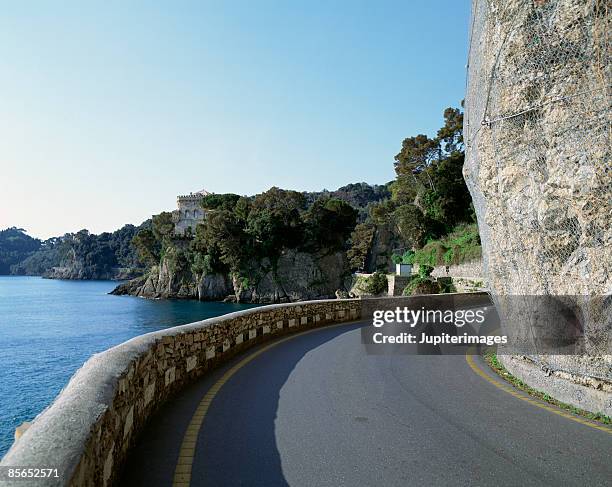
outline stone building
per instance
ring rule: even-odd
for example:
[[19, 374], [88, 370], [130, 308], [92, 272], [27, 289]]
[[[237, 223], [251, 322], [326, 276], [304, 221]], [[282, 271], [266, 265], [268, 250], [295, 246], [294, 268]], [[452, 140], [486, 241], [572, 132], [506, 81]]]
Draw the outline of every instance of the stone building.
[[196, 225], [203, 220], [205, 216], [205, 212], [200, 203], [203, 197], [212, 194], [205, 190], [201, 190], [187, 195], [181, 195], [177, 196], [177, 209], [172, 212], [172, 218], [175, 225], [175, 233], [178, 235], [183, 235], [195, 232]]

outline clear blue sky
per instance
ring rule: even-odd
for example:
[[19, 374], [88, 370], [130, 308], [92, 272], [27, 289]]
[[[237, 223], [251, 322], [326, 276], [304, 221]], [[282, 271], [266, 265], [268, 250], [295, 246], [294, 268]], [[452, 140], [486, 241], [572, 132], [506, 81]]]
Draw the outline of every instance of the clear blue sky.
[[218, 193], [256, 194], [272, 186], [301, 190], [333, 189], [351, 182], [384, 183], [394, 178], [393, 159], [405, 137], [419, 133], [435, 134], [444, 107], [457, 105], [463, 97], [470, 3], [466, 0], [426, 1], [233, 1], [197, 2], [169, 1], [49, 2], [1, 2], [0, 31], [1, 157], [0, 227], [21, 226], [34, 236], [47, 237], [86, 228], [94, 232], [111, 231], [126, 223], [139, 223], [152, 214], [174, 208], [176, 195], [203, 188]]

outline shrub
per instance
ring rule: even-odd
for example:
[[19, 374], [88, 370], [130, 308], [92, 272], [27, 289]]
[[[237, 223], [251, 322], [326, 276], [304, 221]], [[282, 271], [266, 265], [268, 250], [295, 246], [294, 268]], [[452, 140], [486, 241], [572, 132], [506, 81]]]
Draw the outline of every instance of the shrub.
[[440, 293], [453, 293], [457, 292], [457, 290], [453, 283], [452, 279], [448, 277], [444, 278], [437, 278], [436, 281], [438, 284], [440, 288]]
[[429, 241], [422, 249], [416, 251], [414, 258], [414, 262], [422, 265], [427, 265], [431, 266], [460, 264], [481, 258], [481, 244], [477, 226], [476, 224], [463, 224], [458, 226], [449, 234], [442, 239]]
[[388, 292], [388, 283], [386, 274], [382, 272], [378, 271], [364, 279], [363, 285], [361, 286], [363, 290], [369, 294], [376, 295]]
[[439, 284], [428, 277], [424, 277], [420, 276], [414, 276], [412, 279], [404, 289], [402, 294], [406, 296], [421, 294], [436, 294], [441, 292], [441, 288]]
[[410, 265], [414, 264], [415, 252], [411, 250], [407, 250], [404, 254], [400, 255], [398, 254], [394, 254], [391, 256], [391, 260], [392, 260], [394, 264], [410, 264]]
[[371, 248], [376, 229], [376, 227], [370, 223], [364, 223], [356, 226], [351, 236], [352, 247], [348, 250], [347, 255], [351, 269], [356, 270], [364, 270], [366, 265], [367, 258]]
[[212, 264], [212, 258], [209, 254], [193, 253], [193, 261], [191, 267], [192, 272], [196, 275], [207, 275], [213, 273]]
[[434, 269], [432, 266], [426, 265], [421, 264], [420, 266], [419, 264], [419, 269], [418, 273], [420, 278], [427, 278], [430, 276]]

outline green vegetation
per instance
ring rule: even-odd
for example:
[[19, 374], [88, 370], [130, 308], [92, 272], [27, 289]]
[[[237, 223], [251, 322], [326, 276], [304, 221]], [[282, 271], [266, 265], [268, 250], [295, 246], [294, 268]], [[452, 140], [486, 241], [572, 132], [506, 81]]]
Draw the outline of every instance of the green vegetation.
[[344, 249], [348, 238], [355, 227], [358, 211], [344, 201], [333, 198], [321, 198], [316, 200], [304, 215], [305, 231], [306, 241], [310, 243], [310, 247], [314, 250], [321, 250], [325, 249], [331, 251], [340, 250]]
[[172, 270], [186, 274], [203, 274], [220, 273], [238, 275], [245, 288], [257, 280], [257, 271], [266, 266], [274, 270], [281, 254], [287, 249], [296, 249], [307, 252], [318, 252], [325, 254], [345, 250], [349, 236], [357, 221], [358, 211], [345, 201], [327, 196], [321, 196], [308, 205], [306, 196], [302, 193], [274, 187], [252, 198], [231, 194], [211, 195], [203, 198], [202, 205], [207, 212], [207, 217], [196, 229], [194, 239], [175, 236], [169, 212], [153, 216], [151, 229], [144, 229], [134, 237], [134, 244], [137, 249], [140, 260], [151, 266], [158, 264], [164, 256]]
[[174, 229], [174, 224], [172, 221], [172, 216], [170, 212], [163, 212], [152, 217], [150, 224], [144, 226], [132, 237], [132, 245], [135, 250], [138, 260], [149, 267], [158, 264], [162, 256], [163, 247], [161, 242], [169, 243], [173, 237]]
[[516, 387], [539, 399], [577, 415], [585, 417], [591, 420], [597, 421], [608, 425], [612, 424], [612, 418], [602, 414], [589, 412], [575, 407], [559, 401], [546, 394], [531, 387], [508, 372], [500, 361], [495, 353], [491, 351], [487, 351], [484, 355], [485, 360], [493, 370], [505, 380]]
[[430, 278], [426, 278], [415, 275], [404, 289], [402, 295], [407, 296], [419, 294], [438, 294], [443, 292], [442, 288], [439, 283], [435, 281]]
[[351, 235], [351, 245], [347, 253], [350, 267], [354, 269], [362, 270], [366, 268], [368, 256], [372, 247], [373, 239], [376, 231], [376, 227], [373, 223], [370, 222], [357, 225]]
[[448, 265], [459, 264], [481, 258], [481, 245], [477, 225], [473, 223], [471, 224], [460, 224], [451, 232], [447, 235], [437, 240], [431, 240], [422, 248], [417, 250], [414, 254], [414, 262], [420, 264], [432, 266], [441, 265]]
[[437, 282], [433, 280], [430, 276], [433, 270], [433, 267], [426, 265], [419, 265], [418, 274], [411, 276], [411, 279], [403, 291], [403, 295], [407, 296], [417, 294], [435, 294], [445, 292], [450, 292], [450, 290], [444, 291], [444, 288]]
[[[129, 270], [128, 274], [142, 270], [142, 266], [131, 243], [134, 236], [139, 229], [133, 225], [127, 225], [112, 233], [105, 232], [99, 235], [95, 235], [86, 230], [67, 234], [61, 237], [55, 237], [41, 242], [37, 250], [22, 260], [12, 265], [10, 270], [12, 274], [25, 275], [41, 275], [46, 274], [54, 267], [63, 267], [72, 269], [75, 274], [70, 277], [82, 279], [103, 279], [114, 278], [119, 268]], [[0, 248], [5, 249], [4, 244]]]
[[330, 191], [324, 190], [320, 192], [304, 193], [308, 207], [318, 199], [323, 198], [331, 198], [340, 200], [346, 202], [354, 208], [358, 210], [358, 222], [362, 223], [367, 219], [370, 208], [377, 203], [389, 199], [391, 195], [388, 185], [370, 185], [364, 182], [359, 183], [352, 183], [345, 186], [341, 187], [334, 191]]
[[41, 241], [27, 235], [25, 230], [20, 228], [13, 227], [0, 231], [0, 275], [10, 274], [11, 267], [17, 264], [37, 251], [41, 245]]
[[[78, 261], [83, 279], [109, 275], [117, 267], [133, 269], [151, 268], [165, 262], [171, 271], [185, 275], [188, 280], [197, 275], [220, 273], [249, 278], [250, 283], [257, 282], [259, 270], [275, 270], [280, 257], [288, 248], [323, 255], [346, 250], [350, 269], [360, 271], [388, 270], [390, 262], [432, 266], [456, 264], [480, 258], [480, 243], [469, 193], [462, 176], [464, 158], [463, 135], [463, 112], [456, 107], [444, 110], [444, 122], [434, 139], [422, 134], [404, 139], [395, 160], [396, 179], [387, 185], [350, 184], [333, 191], [302, 193], [274, 187], [254, 197], [245, 197], [234, 194], [215, 194], [203, 196], [201, 204], [207, 216], [191, 235], [175, 236], [171, 212], [163, 212], [139, 228], [128, 225], [111, 234], [91, 235], [86, 230], [41, 242], [31, 238], [18, 229], [9, 229], [4, 237], [0, 234], [0, 273], [42, 274], [54, 267], [70, 266]], [[408, 291], [430, 286], [431, 279], [420, 275]]]
[[[352, 268], [356, 270], [372, 270], [380, 265], [380, 251], [396, 263], [415, 263], [427, 265], [448, 265], [470, 261], [480, 257], [480, 241], [468, 190], [463, 179], [462, 170], [464, 159], [463, 128], [463, 112], [457, 108], [447, 108], [444, 112], [444, 124], [433, 139], [422, 134], [404, 139], [400, 152], [395, 157], [396, 179], [389, 186], [391, 197], [369, 206], [369, 213], [363, 227], [356, 227], [351, 239], [352, 246], [348, 253]], [[380, 249], [373, 248], [377, 245], [377, 235], [384, 236]]]
[[377, 295], [388, 292], [388, 282], [386, 274], [382, 272], [376, 272], [369, 276], [361, 276], [358, 285], [359, 289], [369, 294], [373, 295]]
[[[363, 182], [340, 188], [334, 192], [304, 193], [274, 187], [251, 198], [234, 194], [213, 194], [202, 197], [201, 204], [207, 216], [195, 229], [193, 235], [175, 236], [170, 212], [153, 216], [151, 225], [136, 234], [133, 241], [139, 259], [150, 269], [157, 265], [163, 271], [170, 271], [174, 283], [192, 284], [203, 276], [218, 274], [230, 276], [241, 290], [255, 289], [262, 278], [270, 273], [273, 280], [279, 279], [277, 273], [279, 258], [289, 251], [313, 254], [315, 260], [347, 250], [350, 243], [349, 238], [362, 214], [367, 213], [367, 206], [389, 196], [386, 186], [370, 186]], [[314, 287], [324, 284], [314, 279], [310, 285]], [[364, 259], [367, 255], [367, 247], [363, 255], [354, 257]], [[348, 273], [349, 268], [342, 268], [339, 273]], [[292, 284], [277, 282], [282, 287]]]
[[412, 250], [408, 250], [401, 255], [397, 254], [393, 254], [391, 258], [392, 258], [393, 263], [398, 264], [405, 264], [410, 265], [414, 264], [415, 260], [415, 252]]

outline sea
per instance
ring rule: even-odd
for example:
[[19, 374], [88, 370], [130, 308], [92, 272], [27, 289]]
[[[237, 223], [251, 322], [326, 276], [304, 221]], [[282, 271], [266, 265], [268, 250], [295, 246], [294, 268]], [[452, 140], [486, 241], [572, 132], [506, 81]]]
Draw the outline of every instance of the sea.
[[92, 355], [138, 335], [225, 314], [251, 307], [255, 305], [185, 300], [151, 300], [128, 296], [116, 296], [108, 294], [118, 283], [114, 281], [69, 281], [20, 276], [0, 276], [0, 458], [7, 452], [13, 442], [15, 428], [23, 422], [32, 420], [52, 402], [75, 372]]

